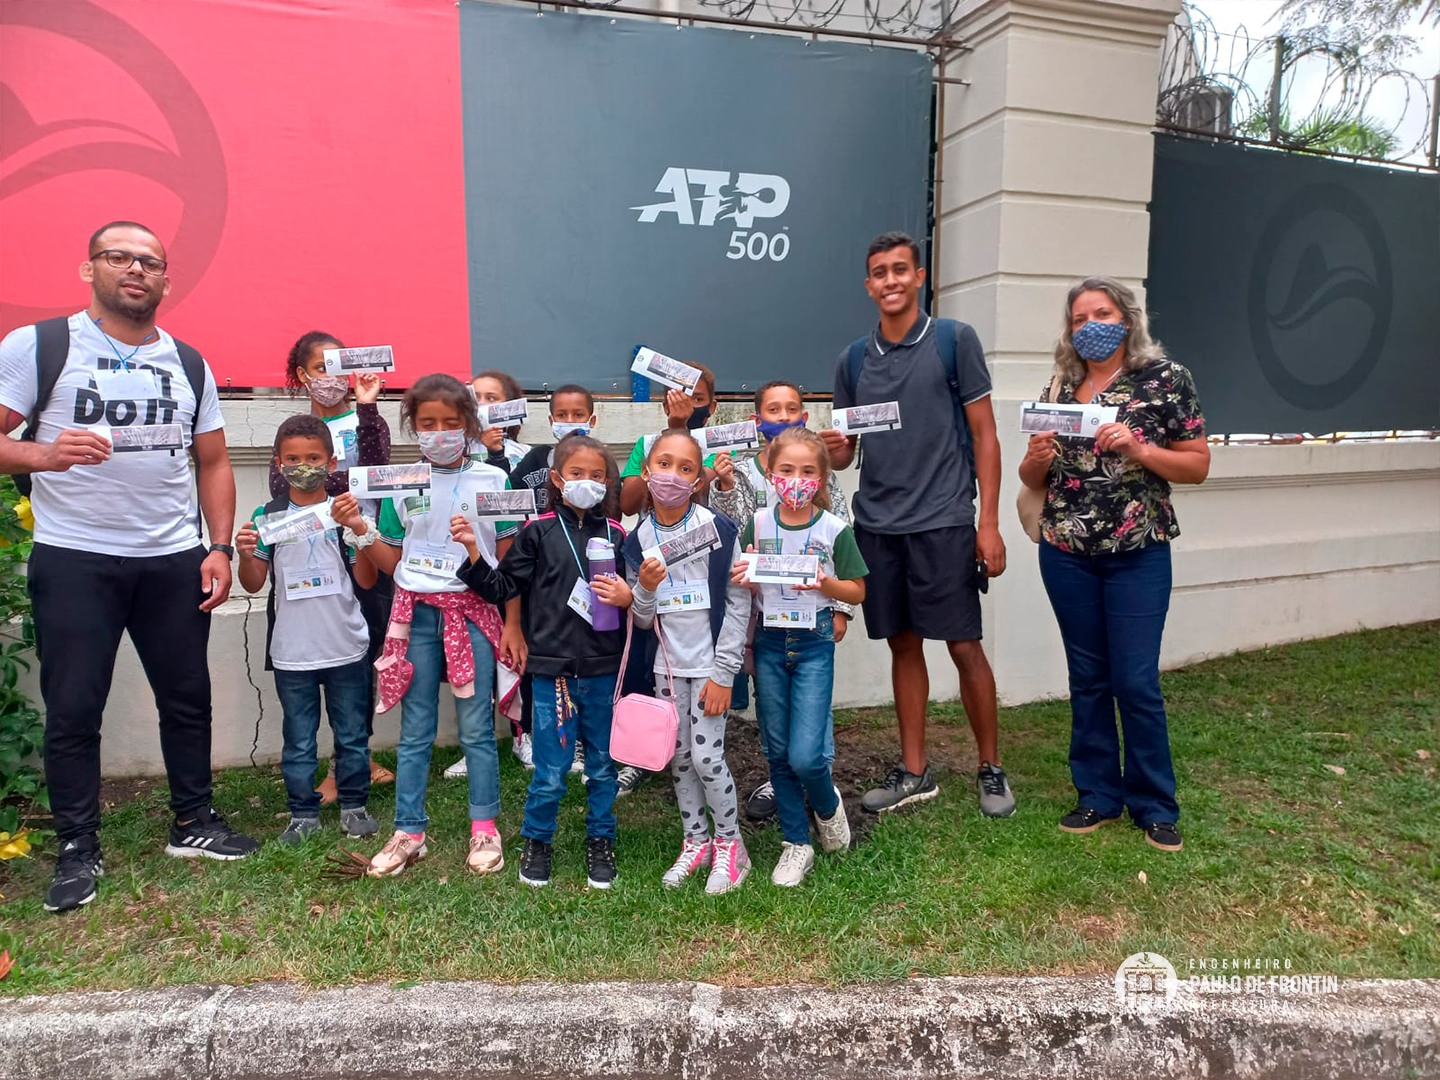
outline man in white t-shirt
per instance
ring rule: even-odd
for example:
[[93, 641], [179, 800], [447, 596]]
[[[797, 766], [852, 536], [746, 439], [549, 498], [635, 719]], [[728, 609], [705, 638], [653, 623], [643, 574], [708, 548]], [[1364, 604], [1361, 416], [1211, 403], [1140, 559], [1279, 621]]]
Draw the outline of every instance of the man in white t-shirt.
[[[99, 844], [100, 727], [122, 633], [129, 633], [156, 699], [174, 820], [166, 852], [179, 857], [244, 858], [259, 845], [233, 830], [211, 806], [211, 699], [207, 655], [210, 613], [230, 592], [235, 491], [213, 374], [198, 355], [155, 326], [155, 311], [170, 288], [164, 247], [151, 230], [134, 222], [111, 222], [92, 235], [79, 277], [91, 287], [90, 305], [67, 319], [21, 327], [0, 340], [0, 430], [10, 434], [28, 419], [33, 427], [25, 439], [0, 439], [0, 473], [32, 474], [35, 541], [28, 571], [46, 717], [45, 765], [60, 854], [44, 907], [58, 913], [93, 900], [103, 865]], [[192, 489], [190, 456], [205, 524], [217, 542], [205, 548]]]

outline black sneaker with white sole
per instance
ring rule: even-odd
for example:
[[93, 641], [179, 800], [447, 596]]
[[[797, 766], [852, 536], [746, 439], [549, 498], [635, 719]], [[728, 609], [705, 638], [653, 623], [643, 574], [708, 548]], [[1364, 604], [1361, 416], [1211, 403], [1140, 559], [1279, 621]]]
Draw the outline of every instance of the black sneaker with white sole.
[[186, 858], [202, 857], [227, 861], [243, 859], [258, 850], [259, 844], [251, 838], [233, 830], [221, 815], [208, 807], [196, 814], [195, 818], [183, 825], [177, 820], [171, 827], [165, 852], [172, 856]]
[[589, 886], [596, 889], [609, 889], [617, 876], [614, 842], [611, 838], [590, 836], [586, 840], [586, 858], [587, 878]]
[[1183, 843], [1177, 825], [1172, 822], [1157, 822], [1143, 827], [1147, 842], [1162, 851], [1177, 852], [1183, 850]]
[[1079, 805], [1063, 816], [1059, 823], [1059, 830], [1077, 834], [1087, 834], [1094, 831], [1104, 825], [1116, 821], [1118, 817], [1108, 817], [1093, 808]]
[[927, 764], [922, 774], [909, 773], [901, 763], [891, 770], [881, 787], [867, 792], [861, 799], [861, 808], [873, 813], [886, 812], [914, 803], [935, 798], [940, 792]]
[[631, 766], [624, 766], [618, 772], [616, 797], [622, 797], [630, 794], [648, 779], [652, 774], [644, 770]]
[[552, 844], [530, 838], [525, 838], [519, 868], [519, 881], [533, 887], [542, 887], [548, 885], [551, 877]]
[[45, 910], [55, 913], [65, 912], [90, 903], [97, 893], [97, 879], [104, 874], [102, 853], [95, 833], [64, 841], [60, 849], [55, 872], [43, 902]]
[[773, 784], [767, 779], [752, 791], [745, 799], [744, 810], [747, 819], [756, 823], [768, 821], [776, 816], [776, 802]]

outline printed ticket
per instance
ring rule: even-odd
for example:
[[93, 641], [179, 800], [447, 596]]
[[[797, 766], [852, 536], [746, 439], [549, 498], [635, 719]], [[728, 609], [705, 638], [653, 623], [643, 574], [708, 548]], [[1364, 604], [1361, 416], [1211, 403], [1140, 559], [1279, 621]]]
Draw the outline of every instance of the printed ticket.
[[643, 558], [658, 558], [667, 568], [689, 560], [720, 547], [721, 541], [715, 521], [708, 520], [669, 539], [656, 546], [642, 551]]
[[1083, 404], [1068, 404], [1028, 401], [1022, 403], [1021, 416], [1021, 432], [1028, 434], [1052, 432], [1063, 437], [1092, 439], [1101, 425], [1116, 421], [1118, 414], [1118, 407]]
[[365, 372], [387, 373], [394, 370], [393, 350], [390, 345], [379, 346], [327, 349], [323, 350], [323, 354], [326, 373], [334, 375], [346, 375]]
[[363, 466], [350, 469], [348, 473], [350, 491], [358, 499], [377, 499], [410, 492], [428, 492], [431, 485], [431, 467], [429, 463], [421, 463]]
[[644, 376], [654, 382], [693, 394], [702, 374], [699, 369], [645, 347], [640, 347], [635, 355], [631, 370]]
[[260, 520], [257, 526], [261, 541], [270, 547], [325, 532], [328, 527], [333, 527], [333, 521], [328, 526], [326, 516], [322, 514], [320, 507], [327, 505], [322, 503], [315, 507], [308, 507], [296, 513], [287, 515], [271, 515]]
[[183, 427], [178, 423], [111, 427], [109, 435], [114, 453], [153, 451], [176, 451], [185, 449]]
[[466, 517], [474, 520], [498, 518], [509, 519], [534, 516], [537, 512], [534, 489], [522, 488], [514, 490], [475, 491], [466, 494], [458, 504], [458, 511]]
[[819, 559], [816, 555], [752, 553], [744, 553], [741, 558], [750, 565], [746, 575], [752, 583], [786, 585], [812, 584], [818, 579]]
[[528, 417], [528, 399], [521, 398], [508, 401], [478, 405], [480, 424], [483, 429], [498, 427], [509, 427], [524, 423]]
[[868, 432], [897, 430], [902, 427], [898, 402], [892, 401], [834, 410], [832, 426], [846, 435], [858, 435]]
[[709, 427], [702, 429], [705, 450], [710, 453], [739, 449], [759, 447], [759, 438], [755, 421], [747, 420], [734, 423]]

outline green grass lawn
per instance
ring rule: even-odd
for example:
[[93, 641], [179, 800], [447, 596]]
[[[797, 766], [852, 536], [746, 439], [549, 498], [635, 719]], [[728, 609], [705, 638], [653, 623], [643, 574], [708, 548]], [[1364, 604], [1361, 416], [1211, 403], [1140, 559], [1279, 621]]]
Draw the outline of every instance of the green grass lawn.
[[[442, 979], [698, 979], [730, 983], [867, 981], [912, 975], [1110, 972], [1133, 951], [1160, 951], [1186, 976], [1191, 958], [1271, 957], [1290, 961], [1292, 971], [1357, 976], [1440, 977], [1440, 623], [1364, 633], [1226, 658], [1165, 676], [1186, 848], [1181, 854], [1161, 854], [1125, 823], [1084, 838], [1061, 834], [1055, 822], [1073, 803], [1067, 768], [1068, 707], [1063, 701], [1003, 710], [1001, 747], [1020, 805], [1014, 819], [982, 819], [973, 794], [974, 747], [958, 705], [935, 706], [932, 757], [940, 771], [941, 799], [874, 824], [844, 856], [825, 857], [803, 888], [781, 891], [768, 883], [780, 843], [775, 827], [746, 835], [757, 869], [740, 892], [707, 898], [699, 881], [672, 893], [658, 883], [678, 848], [681, 829], [667, 781], [654, 781], [618, 805], [620, 881], [608, 894], [584, 889], [579, 778], [563, 809], [553, 887], [534, 891], [516, 883], [517, 832], [527, 776], [508, 752], [501, 753], [507, 871], [484, 880], [464, 873], [465, 785], [438, 777], [458, 751], [437, 751], [430, 797], [431, 857], [397, 879], [335, 881], [319, 873], [334, 830], [295, 850], [270, 843], [243, 864], [170, 859], [162, 851], [168, 817], [162, 783], [141, 784], [137, 796], [107, 812], [102, 835], [108, 872], [95, 903], [61, 918], [44, 913], [39, 902], [53, 865], [47, 855], [0, 864], [0, 944], [16, 962], [0, 993], [283, 979], [315, 984]], [[869, 708], [837, 716], [837, 774], [848, 803], [895, 753], [892, 714]], [[283, 827], [285, 803], [277, 769], [236, 769], [217, 776], [216, 803], [236, 826], [268, 841]], [[391, 789], [380, 788], [371, 806], [388, 826]], [[738, 769], [742, 793], [755, 777], [749, 764]]]

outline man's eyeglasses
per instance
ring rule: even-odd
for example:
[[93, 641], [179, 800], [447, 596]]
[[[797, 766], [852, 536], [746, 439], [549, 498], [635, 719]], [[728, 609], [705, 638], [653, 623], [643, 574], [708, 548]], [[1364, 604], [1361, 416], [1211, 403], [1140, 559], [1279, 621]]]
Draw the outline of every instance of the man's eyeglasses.
[[127, 270], [134, 264], [138, 262], [144, 273], [155, 277], [164, 273], [168, 265], [167, 261], [153, 256], [136, 254], [116, 249], [106, 249], [91, 255], [91, 260], [102, 259], [111, 267], [118, 270]]

